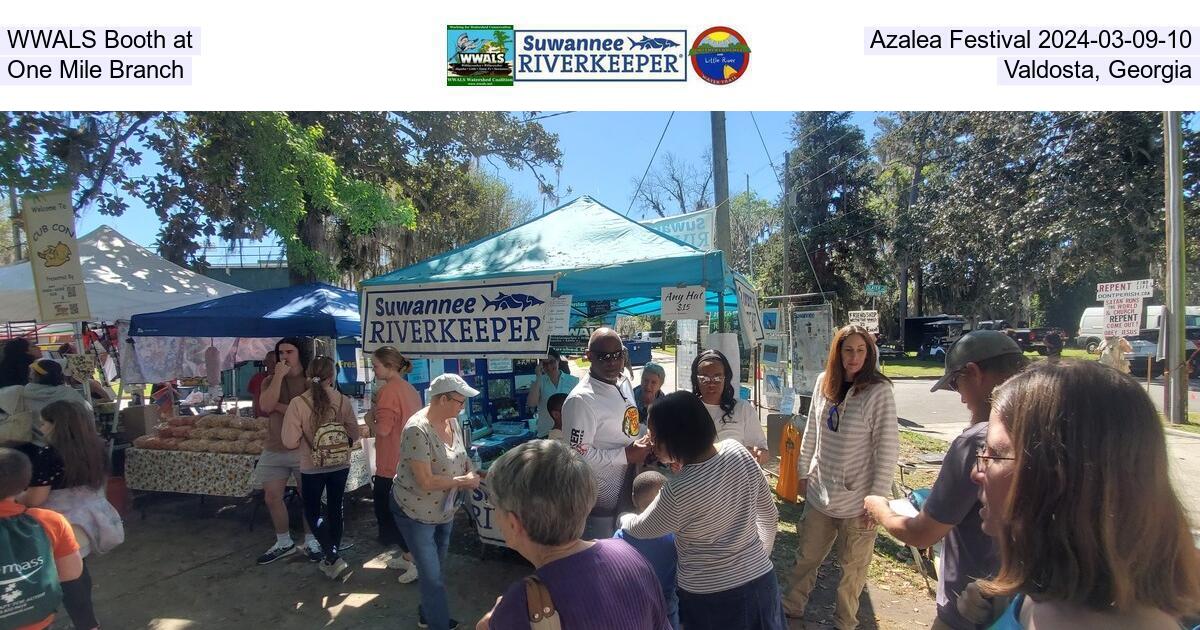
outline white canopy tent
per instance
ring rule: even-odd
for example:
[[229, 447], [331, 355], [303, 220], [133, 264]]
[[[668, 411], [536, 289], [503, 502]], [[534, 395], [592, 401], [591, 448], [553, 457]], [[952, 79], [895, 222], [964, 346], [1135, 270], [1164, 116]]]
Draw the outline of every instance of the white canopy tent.
[[[164, 310], [243, 292], [240, 288], [211, 279], [174, 264], [154, 254], [107, 226], [101, 226], [79, 238], [79, 251], [92, 321], [114, 322], [128, 319], [134, 314]], [[0, 322], [36, 321], [39, 315], [30, 263], [26, 262], [0, 267]]]

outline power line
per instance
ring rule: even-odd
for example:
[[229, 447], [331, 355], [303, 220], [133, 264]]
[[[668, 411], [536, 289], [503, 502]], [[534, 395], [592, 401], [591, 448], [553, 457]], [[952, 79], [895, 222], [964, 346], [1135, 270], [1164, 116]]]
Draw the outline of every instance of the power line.
[[631, 198], [630, 202], [625, 214], [627, 217], [636, 200], [642, 186], [652, 166], [657, 153], [676, 112], [672, 111], [666, 123], [645, 170], [637, 187], [634, 194]]
[[537, 121], [564, 115], [569, 114], [576, 113], [576, 111], [563, 111], [554, 113], [542, 115], [522, 120], [521, 122], [526, 123]]

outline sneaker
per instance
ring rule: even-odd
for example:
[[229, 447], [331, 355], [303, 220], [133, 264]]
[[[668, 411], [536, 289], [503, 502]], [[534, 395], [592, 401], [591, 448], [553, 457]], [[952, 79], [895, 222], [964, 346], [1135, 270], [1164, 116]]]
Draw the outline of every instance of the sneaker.
[[416, 581], [419, 577], [416, 565], [411, 565], [403, 571], [397, 578], [399, 583], [404, 584], [408, 584]]
[[274, 545], [263, 554], [258, 557], [256, 561], [258, 565], [267, 565], [279, 559], [295, 553], [297, 548], [294, 543], [286, 546]]
[[345, 560], [341, 558], [339, 558], [332, 563], [326, 561], [322, 561], [319, 566], [322, 573], [331, 580], [346, 582], [349, 578], [352, 572]]
[[386, 565], [388, 569], [394, 569], [404, 571], [408, 570], [414, 566], [412, 562], [404, 557], [402, 553], [397, 553], [395, 556], [387, 560]]
[[318, 562], [324, 560], [325, 556], [319, 544], [314, 542], [315, 543], [306, 543], [303, 548], [303, 552], [310, 562]]
[[[423, 616], [423, 613], [419, 613], [419, 617], [417, 627], [422, 629], [429, 628], [428, 624]], [[458, 630], [460, 626], [458, 621], [450, 618], [449, 625], [449, 630]]]

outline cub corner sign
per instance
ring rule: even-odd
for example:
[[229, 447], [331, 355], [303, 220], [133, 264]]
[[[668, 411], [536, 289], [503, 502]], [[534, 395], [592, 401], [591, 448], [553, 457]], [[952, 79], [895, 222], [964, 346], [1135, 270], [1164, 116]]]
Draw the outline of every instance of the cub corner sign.
[[862, 326], [869, 332], [875, 333], [879, 331], [879, 315], [878, 311], [872, 310], [864, 311], [850, 311], [848, 314], [849, 320], [849, 324]]
[[372, 352], [382, 346], [393, 346], [410, 358], [540, 358], [545, 356], [552, 332], [550, 319], [555, 283], [553, 276], [473, 282], [366, 286], [363, 290], [363, 349]]
[[23, 217], [29, 248], [29, 257], [39, 311], [39, 323], [87, 321], [91, 317], [79, 255], [70, 190], [57, 190], [48, 193], [27, 195], [22, 198]]

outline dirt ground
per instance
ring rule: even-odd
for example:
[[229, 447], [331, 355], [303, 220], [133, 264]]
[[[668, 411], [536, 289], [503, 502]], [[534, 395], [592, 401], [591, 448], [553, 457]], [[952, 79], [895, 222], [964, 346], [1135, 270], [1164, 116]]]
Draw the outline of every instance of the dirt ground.
[[[408, 628], [417, 627], [418, 584], [399, 585], [396, 571], [386, 569], [380, 556], [383, 550], [374, 540], [375, 526], [369, 493], [358, 492], [347, 502], [347, 538], [356, 544], [344, 554], [356, 571], [346, 584], [332, 583], [298, 554], [261, 568], [253, 560], [273, 542], [265, 509], [259, 509], [250, 531], [251, 502], [157, 494], [139, 502], [140, 508], [126, 516], [126, 543], [107, 555], [88, 560], [95, 584], [94, 601], [103, 628], [173, 630], [209, 628]], [[483, 546], [460, 511], [446, 569], [452, 615], [470, 628], [511, 582], [529, 573], [532, 567], [510, 550]], [[904, 581], [891, 580], [864, 591], [860, 616], [863, 628], [926, 628], [935, 614], [929, 593], [903, 587]], [[824, 566], [805, 621], [793, 621], [792, 629], [831, 628], [836, 567], [828, 563]], [[795, 515], [784, 505], [776, 562], [780, 576], [785, 576], [793, 546], [786, 543], [795, 530], [786, 521]], [[292, 506], [294, 533], [298, 536], [299, 504]], [[54, 628], [71, 627], [63, 614]]]

